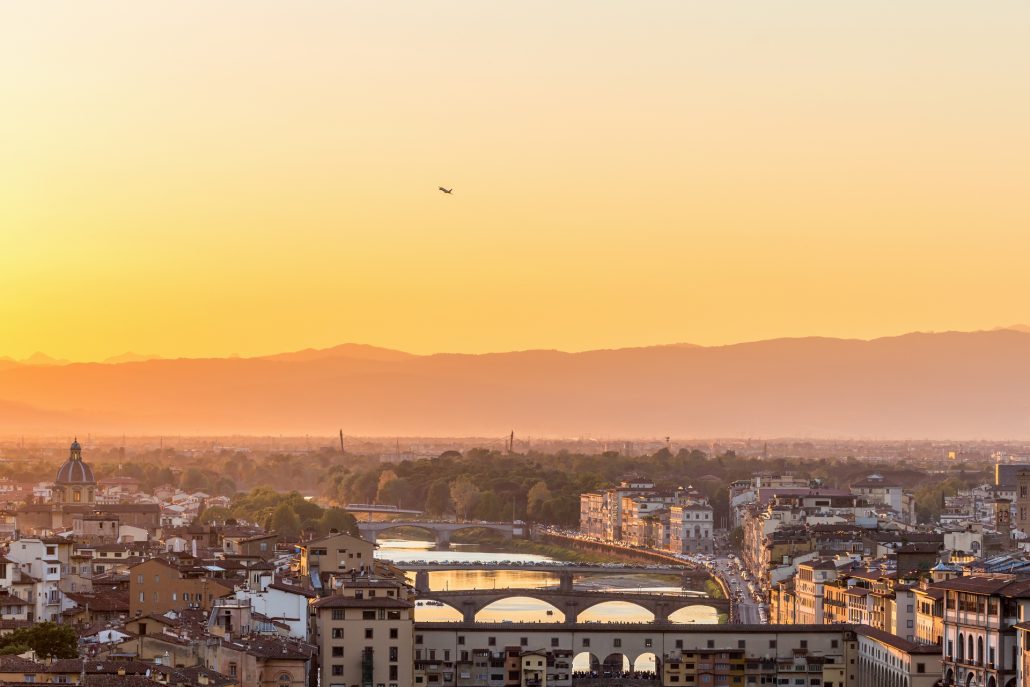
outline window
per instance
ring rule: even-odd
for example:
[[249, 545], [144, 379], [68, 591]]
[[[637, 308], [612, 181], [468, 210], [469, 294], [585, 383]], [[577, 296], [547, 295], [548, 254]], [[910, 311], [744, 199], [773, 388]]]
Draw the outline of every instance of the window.
[[418, 644], [422, 644], [423, 642], [423, 635], [419, 634], [415, 634], [415, 643]]
[[[524, 647], [528, 646], [528, 638], [526, 637], [521, 637], [520, 640], [520, 646]], [[615, 645], [618, 646], [618, 644]], [[618, 641], [620, 640], [615, 640]]]
[[342, 676], [344, 673], [344, 666], [340, 664], [333, 664], [331, 670], [332, 676]]
[[551, 640], [551, 646], [554, 647], [558, 647], [559, 645], [559, 639], [556, 637], [552, 637]]
[[916, 672], [919, 673], [924, 673], [926, 672], [926, 668], [925, 663], [917, 663], [916, 666]]
[[464, 645], [465, 643], [465, 636], [458, 636], [457, 639], [457, 644], [460, 645]]
[[[394, 662], [398, 661], [398, 647], [392, 645], [389, 649], [389, 661]], [[396, 679], [395, 677], [391, 679]]]
[[139, 602], [144, 604], [145, 600], [145, 592], [139, 592]]
[[237, 664], [234, 662], [230, 662], [228, 667], [229, 671], [229, 677], [237, 677]]
[[613, 646], [616, 647], [620, 647], [622, 646], [621, 642], [621, 638], [615, 638], [613, 641]]
[[649, 648], [653, 646], [653, 640], [650, 638], [645, 638], [645, 642], [644, 643], [645, 647]]
[[398, 666], [392, 664], [389, 668], [389, 680], [397, 680], [399, 675]]
[[344, 620], [344, 609], [332, 609], [332, 620]]
[[331, 631], [331, 637], [334, 639], [344, 639], [344, 628], [333, 628]]
[[365, 639], [372, 639], [373, 637], [373, 628], [365, 628]]
[[838, 644], [839, 644], [838, 640], [834, 639], [832, 640], [831, 641], [831, 648], [838, 648]]
[[707, 639], [707, 648], [714, 648], [714, 640], [709, 639], [708, 641]]
[[366, 610], [362, 612], [362, 620], [376, 620], [376, 612], [373, 610]]
[[777, 647], [776, 640], [770, 640], [769, 643], [769, 647], [770, 649], [774, 649]]
[[144, 582], [144, 575], [138, 575], [137, 579], [137, 583], [139, 584], [143, 584]]
[[582, 647], [590, 647], [590, 638], [586, 637], [585, 636], [582, 640]]
[[800, 648], [804, 649], [808, 647], [808, 641], [806, 640], [800, 640]]
[[488, 646], [496, 646], [496, 637], [491, 636], [489, 637], [488, 638]]
[[743, 649], [746, 647], [746, 640], [740, 639], [742, 640], [738, 640], [738, 648]]
[[280, 687], [289, 687], [292, 682], [292, 676], [288, 673], [281, 673], [278, 677], [278, 682]]
[[398, 637], [398, 629], [396, 628], [390, 628], [389, 633], [389, 638], [392, 639], [397, 639]]
[[332, 657], [344, 657], [344, 646], [332, 646]]

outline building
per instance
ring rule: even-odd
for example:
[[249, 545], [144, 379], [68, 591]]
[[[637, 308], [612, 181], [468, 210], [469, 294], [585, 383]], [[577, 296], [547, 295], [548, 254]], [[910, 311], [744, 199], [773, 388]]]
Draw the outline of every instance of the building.
[[668, 548], [675, 553], [712, 553], [714, 549], [714, 513], [712, 507], [706, 501], [693, 503], [688, 505], [674, 505], [669, 510], [669, 525], [670, 537]]
[[941, 655], [938, 647], [912, 642], [875, 628], [862, 628], [857, 632], [858, 648], [858, 687], [880, 687], [886, 685], [898, 687], [934, 687], [939, 684], [941, 673]]
[[373, 569], [374, 565], [373, 551], [376, 546], [360, 537], [335, 532], [323, 537], [307, 541], [300, 545], [300, 575], [310, 578], [316, 590], [321, 589], [323, 585], [322, 578], [327, 575], [354, 571], [361, 572]]
[[311, 605], [315, 620], [320, 659], [320, 684], [324, 687], [346, 687], [350, 685], [385, 685], [389, 687], [406, 687], [414, 684], [413, 643], [414, 604], [407, 599], [407, 588], [399, 582], [384, 579], [358, 578], [332, 595], [321, 598]]
[[1030, 618], [1030, 578], [996, 574], [962, 576], [940, 582], [934, 586], [944, 591], [943, 646], [943, 665], [944, 685], [974, 685], [978, 687], [1014, 687], [1017, 681], [1019, 666], [1019, 650], [1016, 626], [1024, 618]]
[[[49, 490], [51, 495], [49, 503], [37, 503], [27, 504], [19, 508], [17, 516], [18, 529], [23, 534], [46, 534], [58, 529], [74, 527], [78, 518], [77, 525], [84, 535], [100, 534], [100, 522], [116, 521], [121, 525], [129, 525], [155, 531], [160, 523], [160, 507], [156, 504], [102, 504], [97, 502], [97, 483], [90, 465], [82, 459], [82, 447], [76, 440], [71, 444], [68, 459], [61, 465]], [[102, 533], [107, 536], [109, 528]], [[116, 528], [114, 538], [118, 538]]]
[[198, 560], [186, 556], [180, 557], [152, 558], [129, 568], [129, 599], [131, 616], [161, 614], [171, 610], [190, 608], [211, 609], [215, 599], [234, 593], [234, 581], [212, 566], [202, 566]]

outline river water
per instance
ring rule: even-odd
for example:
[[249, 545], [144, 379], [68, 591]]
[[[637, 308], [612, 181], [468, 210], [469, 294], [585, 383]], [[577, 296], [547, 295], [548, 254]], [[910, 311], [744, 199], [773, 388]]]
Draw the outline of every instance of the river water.
[[[550, 561], [555, 559], [529, 554], [489, 551], [480, 546], [453, 544], [448, 551], [433, 551], [433, 542], [380, 539], [376, 557], [398, 563], [406, 561], [457, 561], [483, 563], [506, 561]], [[525, 589], [558, 585], [557, 577], [548, 573], [529, 571], [450, 571], [430, 573], [430, 588], [435, 590], [495, 589], [512, 588]], [[563, 622], [563, 614], [545, 602], [525, 597], [513, 597], [493, 603], [476, 615], [479, 622]], [[576, 588], [630, 592], [679, 592], [681, 587], [648, 576], [615, 574], [610, 576], [576, 577]], [[580, 614], [580, 622], [649, 622], [654, 619], [651, 613], [632, 603], [613, 601], [599, 604]], [[415, 611], [416, 621], [461, 621], [461, 613], [451, 607], [430, 605], [418, 601]], [[670, 615], [670, 621], [676, 623], [718, 623], [718, 613], [710, 607], [696, 606], [680, 610]], [[587, 670], [589, 659], [584, 653], [574, 659], [574, 670]], [[652, 670], [654, 664], [645, 660], [636, 670]], [[409, 581], [413, 583], [415, 573], [409, 573]]]

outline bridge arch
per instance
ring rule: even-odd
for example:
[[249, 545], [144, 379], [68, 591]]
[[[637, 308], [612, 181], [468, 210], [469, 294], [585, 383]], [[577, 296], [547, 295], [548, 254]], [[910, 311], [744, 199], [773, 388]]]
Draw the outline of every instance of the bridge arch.
[[420, 525], [416, 522], [405, 522], [377, 528], [374, 533], [374, 540], [380, 538], [390, 538], [386, 535], [394, 530], [401, 529], [418, 530], [428, 535], [427, 541], [435, 541], [437, 538], [437, 531], [429, 526]]
[[600, 672], [601, 663], [597, 656], [588, 651], [577, 653], [573, 658], [572, 667], [573, 672]]
[[[550, 601], [546, 597], [534, 595], [528, 590], [520, 590], [518, 593], [504, 596], [492, 600], [479, 608], [475, 613], [477, 623], [481, 622], [478, 616], [494, 607], [493, 611], [504, 611], [504, 603], [512, 603], [518, 600], [529, 600], [541, 603], [547, 606], [549, 615], [555, 616], [547, 622], [565, 622], [567, 613]], [[502, 620], [520, 620], [512, 616], [516, 609], [510, 609], [507, 616]]]
[[[610, 612], [602, 614], [596, 610], [599, 606], [610, 606], [614, 604], [616, 609], [620, 608], [624, 609], [628, 606], [632, 606], [635, 610], [644, 612], [650, 614], [651, 618], [647, 620], [629, 621], [624, 622], [653, 622], [655, 618], [654, 611], [636, 602], [632, 601], [621, 600], [616, 598], [606, 598], [589, 601], [585, 604], [578, 607], [575, 622], [604, 622], [615, 619]], [[592, 615], [597, 617], [583, 617], [588, 616]], [[593, 614], [588, 613], [594, 610]]]
[[[631, 664], [627, 656], [621, 653], [611, 653], [602, 661], [601, 668], [602, 674], [617, 672], [626, 672], [631, 670]], [[610, 677], [616, 677], [613, 675], [604, 675]]]
[[[418, 599], [416, 603], [416, 613], [421, 609], [430, 609], [430, 611], [442, 610], [446, 612], [452, 612], [457, 616], [449, 619], [441, 619], [433, 618], [430, 622], [461, 622], [463, 618], [462, 610], [449, 603], [432, 599]], [[432, 602], [432, 604], [424, 603], [419, 606], [418, 601]]]
[[632, 670], [636, 672], [652, 672], [660, 675], [660, 660], [655, 652], [645, 652], [637, 656], [633, 663]]

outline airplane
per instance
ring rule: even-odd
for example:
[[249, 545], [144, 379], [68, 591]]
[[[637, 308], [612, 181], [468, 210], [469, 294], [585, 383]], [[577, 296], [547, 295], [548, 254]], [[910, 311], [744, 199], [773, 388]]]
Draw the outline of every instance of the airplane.
[[437, 189], [446, 194], [452, 194], [453, 188], [448, 189], [441, 186]]

